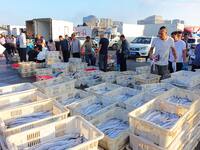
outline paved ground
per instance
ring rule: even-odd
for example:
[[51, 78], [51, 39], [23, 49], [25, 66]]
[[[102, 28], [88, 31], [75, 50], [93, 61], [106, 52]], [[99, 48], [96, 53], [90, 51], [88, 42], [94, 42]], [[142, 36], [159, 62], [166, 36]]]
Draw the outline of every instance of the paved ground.
[[0, 86], [6, 85], [9, 84], [13, 84], [27, 82], [31, 82], [34, 80], [31, 78], [21, 78], [18, 73], [17, 70], [12, 69], [11, 66], [6, 64], [4, 59], [2, 58], [0, 58]]

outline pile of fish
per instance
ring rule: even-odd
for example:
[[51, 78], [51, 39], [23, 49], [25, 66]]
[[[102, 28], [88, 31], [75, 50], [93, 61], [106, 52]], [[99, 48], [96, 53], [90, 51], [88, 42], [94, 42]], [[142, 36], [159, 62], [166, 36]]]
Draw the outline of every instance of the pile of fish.
[[150, 99], [151, 101], [150, 97], [149, 100], [148, 100], [144, 98], [145, 99], [135, 101], [130, 104], [135, 107], [136, 108], [137, 108], [143, 105], [149, 101]]
[[168, 98], [167, 101], [172, 103], [180, 105], [189, 106], [192, 104], [192, 100], [191, 100], [187, 97], [186, 97], [172, 96]]
[[50, 142], [52, 141], [50, 141], [35, 149], [36, 150], [64, 150], [74, 147], [83, 143], [87, 141], [87, 139], [83, 136], [82, 136], [78, 133], [73, 133], [69, 134], [65, 136], [64, 137], [57, 140]]
[[107, 93], [111, 91], [111, 89], [107, 87], [102, 87], [104, 88], [95, 89], [94, 92], [98, 94], [103, 94]]
[[157, 87], [159, 88], [155, 88], [151, 90], [151, 93], [158, 94], [164, 93], [165, 92], [169, 90], [167, 88]]
[[161, 111], [157, 110], [153, 110], [153, 111], [148, 112], [143, 116], [143, 120], [144, 118], [145, 120], [153, 123], [162, 127], [166, 129], [169, 129], [175, 125], [178, 120], [179, 120], [180, 116], [176, 115], [177, 114]]
[[120, 133], [129, 128], [128, 121], [124, 121], [120, 119], [115, 118], [111, 118], [113, 119], [110, 119], [105, 122], [104, 122], [97, 126], [98, 130], [99, 129], [105, 134], [111, 138], [113, 138], [117, 137]]
[[123, 102], [124, 101], [125, 101], [134, 96], [134, 94], [130, 94], [127, 93], [123, 94], [117, 95], [117, 98], [118, 100]]
[[105, 105], [101, 102], [97, 102], [95, 103], [94, 103], [88, 106], [81, 109], [80, 113], [84, 115], [90, 115], [104, 108], [105, 107], [107, 106], [103, 106]]
[[13, 119], [10, 119], [5, 121], [5, 126], [6, 124], [7, 128], [11, 128], [22, 125], [28, 123], [42, 119], [43, 119], [52, 115], [52, 112], [51, 111], [48, 111], [44, 112], [39, 112], [33, 113], [28, 115]]
[[81, 100], [81, 98], [80, 94], [76, 94], [75, 96], [69, 98], [59, 101], [63, 106], [65, 106], [77, 101]]

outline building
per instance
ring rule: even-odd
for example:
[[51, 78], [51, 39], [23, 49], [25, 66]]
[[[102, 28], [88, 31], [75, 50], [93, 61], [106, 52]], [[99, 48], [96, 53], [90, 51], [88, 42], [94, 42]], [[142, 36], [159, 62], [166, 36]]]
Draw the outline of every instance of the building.
[[137, 24], [141, 25], [152, 24], [160, 24], [164, 23], [164, 20], [162, 16], [153, 15], [153, 16], [148, 17], [143, 20], [139, 20], [138, 19]]
[[148, 17], [143, 20], [139, 20], [138, 19], [137, 24], [141, 25], [156, 24], [184, 24], [184, 21], [179, 19], [169, 20], [164, 20], [162, 16], [153, 15], [153, 16]]
[[109, 28], [113, 26], [113, 23], [112, 19], [106, 18], [100, 18], [99, 21], [98, 27], [99, 25], [99, 27], [104, 29]]
[[12, 25], [8, 25], [8, 33], [11, 35], [17, 36], [20, 35], [22, 29], [25, 30], [26, 28], [26, 26]]
[[8, 35], [6, 34], [8, 34], [8, 30], [7, 25], [0, 25], [0, 34]]
[[83, 23], [84, 23], [88, 26], [92, 27], [96, 27], [98, 23], [98, 21], [97, 17], [93, 15], [88, 15], [90, 16], [83, 17]]

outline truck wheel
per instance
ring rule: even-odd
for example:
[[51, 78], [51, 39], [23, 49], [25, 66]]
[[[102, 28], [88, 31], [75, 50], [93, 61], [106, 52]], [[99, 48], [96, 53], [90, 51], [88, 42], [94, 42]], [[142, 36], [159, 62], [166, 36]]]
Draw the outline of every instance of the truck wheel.
[[117, 50], [117, 44], [113, 44], [112, 46], [112, 50]]

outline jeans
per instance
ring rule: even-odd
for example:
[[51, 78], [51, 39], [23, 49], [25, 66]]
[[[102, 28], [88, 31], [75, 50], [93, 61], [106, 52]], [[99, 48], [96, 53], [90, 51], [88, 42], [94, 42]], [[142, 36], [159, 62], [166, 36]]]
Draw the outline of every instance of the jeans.
[[63, 60], [64, 62], [68, 62], [70, 57], [70, 52], [68, 51], [62, 51], [63, 56]]
[[80, 53], [79, 52], [71, 54], [73, 55], [73, 58], [80, 58]]
[[95, 64], [95, 58], [92, 54], [89, 54], [85, 55], [85, 60], [89, 67], [91, 65], [94, 66]]
[[27, 59], [26, 58], [26, 50], [28, 49], [24, 48], [20, 48], [19, 52], [20, 60], [22, 63], [24, 61], [25, 63]]
[[125, 56], [123, 53], [118, 54], [120, 55], [119, 59], [120, 57], [120, 71], [127, 71], [126, 57]]
[[99, 69], [102, 71], [106, 72], [107, 70], [107, 55], [101, 54], [99, 54]]
[[[183, 63], [176, 63], [176, 71], [181, 71], [183, 68]], [[170, 73], [173, 73], [174, 71], [172, 66], [172, 62], [169, 61], [168, 70], [169, 68]]]
[[159, 65], [155, 65], [155, 70], [154, 70], [152, 65], [151, 72], [152, 74], [156, 74], [161, 76], [161, 80], [166, 79], [170, 77], [170, 74], [168, 69], [168, 65], [162, 65], [164, 66]]

